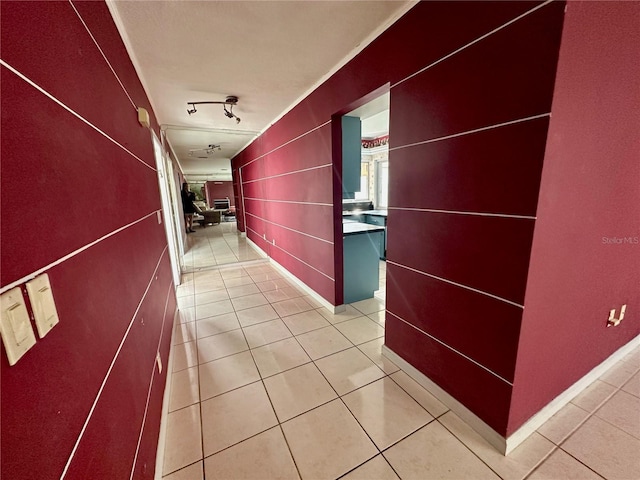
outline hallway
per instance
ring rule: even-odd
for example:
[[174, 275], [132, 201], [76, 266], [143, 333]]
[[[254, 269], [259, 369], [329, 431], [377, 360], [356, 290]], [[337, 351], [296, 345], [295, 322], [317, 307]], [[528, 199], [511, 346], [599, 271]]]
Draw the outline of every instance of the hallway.
[[[266, 259], [184, 273], [184, 283], [178, 288], [179, 320], [173, 334], [173, 358], [162, 474], [166, 480], [303, 478], [390, 479], [480, 478], [495, 479], [566, 479], [635, 478], [640, 470], [636, 454], [640, 448], [640, 425], [637, 414], [640, 402], [640, 352], [638, 348], [576, 398], [507, 457], [502, 456], [470, 429], [462, 420], [380, 353], [384, 338], [384, 269], [381, 273], [381, 290], [374, 299], [350, 304], [344, 313], [332, 314], [282, 276]], [[189, 237], [197, 240], [199, 261], [205, 264], [204, 247], [208, 241], [213, 255], [221, 237], [230, 248], [252, 259], [251, 247], [222, 224], [223, 234], [211, 228]]]
[[183, 272], [192, 272], [204, 268], [227, 264], [260, 259], [261, 257], [256, 251], [247, 245], [245, 240], [239, 237], [237, 230], [237, 223], [233, 221], [205, 227], [195, 225], [195, 233], [187, 235], [183, 267]]

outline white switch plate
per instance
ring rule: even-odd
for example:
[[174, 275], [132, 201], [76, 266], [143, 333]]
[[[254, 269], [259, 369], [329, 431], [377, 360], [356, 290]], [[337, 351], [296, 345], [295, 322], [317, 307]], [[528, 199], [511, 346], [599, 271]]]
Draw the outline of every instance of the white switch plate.
[[59, 321], [57, 312], [48, 276], [47, 274], [42, 274], [26, 284], [38, 332], [39, 337], [43, 338]]
[[2, 294], [0, 301], [0, 331], [10, 365], [14, 365], [36, 342], [36, 339], [31, 324], [22, 293], [19, 286]]

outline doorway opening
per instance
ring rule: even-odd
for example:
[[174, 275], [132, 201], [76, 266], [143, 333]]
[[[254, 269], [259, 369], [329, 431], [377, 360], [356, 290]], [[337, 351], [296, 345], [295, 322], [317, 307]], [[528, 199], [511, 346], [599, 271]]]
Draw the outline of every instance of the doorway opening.
[[384, 301], [386, 288], [386, 237], [389, 179], [389, 124], [390, 96], [388, 89], [376, 95], [372, 94], [357, 102], [357, 107], [340, 116], [335, 116], [334, 121], [340, 120], [340, 149], [342, 169], [342, 189], [341, 218], [336, 224], [342, 223], [342, 256], [336, 255], [336, 262], [342, 261], [343, 277], [343, 299], [345, 304], [361, 301], [376, 297]]

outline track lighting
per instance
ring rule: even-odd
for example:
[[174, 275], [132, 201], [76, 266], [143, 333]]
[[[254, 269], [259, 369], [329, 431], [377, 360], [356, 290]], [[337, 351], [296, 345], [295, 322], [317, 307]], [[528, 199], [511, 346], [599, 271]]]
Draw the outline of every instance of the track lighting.
[[[235, 96], [227, 96], [225, 101], [213, 101], [191, 102], [187, 102], [188, 106], [193, 107], [187, 109], [187, 113], [190, 115], [197, 112], [196, 105], [205, 104], [222, 104], [224, 113], [226, 117], [231, 118], [235, 118], [238, 125], [241, 121], [241, 120], [237, 115], [233, 113], [233, 106], [237, 104], [239, 98]], [[226, 106], [229, 106], [229, 110], [227, 110]]]

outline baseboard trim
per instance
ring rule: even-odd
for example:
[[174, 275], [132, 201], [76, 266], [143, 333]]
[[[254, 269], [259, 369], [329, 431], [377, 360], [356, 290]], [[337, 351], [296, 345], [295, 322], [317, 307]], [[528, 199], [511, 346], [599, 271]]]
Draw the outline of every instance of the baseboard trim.
[[173, 336], [176, 326], [179, 322], [179, 310], [176, 309], [172, 328], [171, 332], [170, 347], [166, 368], [166, 376], [163, 396], [161, 418], [156, 457], [154, 480], [162, 480], [162, 476], [164, 463], [164, 455], [166, 443], [166, 430], [170, 397], [171, 375], [173, 371], [174, 348], [173, 341]]
[[388, 358], [418, 383], [422, 386], [461, 418], [495, 448], [501, 453], [505, 454], [506, 448], [506, 444], [505, 439], [466, 407], [425, 375], [414, 367], [392, 350], [385, 345], [382, 345], [382, 354]]
[[544, 407], [507, 438], [502, 436], [461, 403], [430, 379], [385, 345], [382, 348], [382, 353], [428, 391], [460, 417], [472, 428], [503, 455], [507, 455], [516, 448], [542, 425], [579, 394], [636, 347], [640, 346], [640, 334], [607, 358]]
[[636, 347], [640, 346], [640, 335], [639, 335], [620, 348], [554, 399], [534, 415], [506, 439], [507, 445], [506, 452], [507, 454], [515, 448], [574, 398], [611, 368], [619, 361]]
[[269, 262], [283, 275], [319, 303], [325, 308], [334, 313], [339, 313], [346, 310], [346, 306], [344, 305], [335, 306], [321, 296], [314, 290], [299, 279], [290, 272], [287, 269], [267, 255], [260, 247], [248, 238], [247, 239], [247, 243], [253, 248], [262, 256], [269, 259]]

